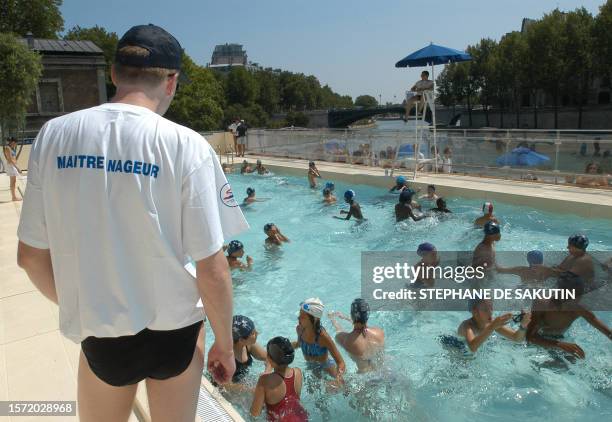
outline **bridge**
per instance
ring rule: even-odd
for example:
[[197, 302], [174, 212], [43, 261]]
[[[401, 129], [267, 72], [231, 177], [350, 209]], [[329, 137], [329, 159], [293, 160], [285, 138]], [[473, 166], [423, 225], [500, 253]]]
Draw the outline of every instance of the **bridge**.
[[[344, 109], [337, 110], [333, 109], [328, 111], [327, 115], [328, 121], [328, 127], [333, 128], [344, 128], [359, 120], [382, 114], [393, 113], [398, 113], [401, 115], [405, 115], [405, 107], [402, 105], [392, 105], [386, 107], [366, 108]], [[428, 120], [430, 120], [431, 114], [430, 110], [428, 108]], [[414, 115], [414, 107], [411, 111], [411, 115]]]

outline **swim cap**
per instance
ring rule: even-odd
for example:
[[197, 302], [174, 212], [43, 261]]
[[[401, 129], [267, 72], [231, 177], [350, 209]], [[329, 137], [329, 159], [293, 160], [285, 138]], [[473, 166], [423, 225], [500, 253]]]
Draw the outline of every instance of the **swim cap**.
[[494, 213], [493, 212], [493, 204], [490, 202], [485, 202], [483, 205], [482, 209], [483, 213], [487, 212], [490, 214]]
[[324, 306], [322, 302], [319, 298], [309, 298], [300, 304], [301, 310], [314, 317], [320, 319], [323, 315]]
[[436, 204], [439, 208], [445, 208], [447, 204], [444, 198], [441, 197], [437, 199]]
[[250, 196], [255, 193], [255, 189], [250, 187], [248, 188], [247, 188], [246, 192], [248, 196]]
[[581, 234], [575, 234], [571, 236], [570, 236], [568, 240], [568, 244], [582, 250], [586, 250], [589, 244], [589, 240], [588, 239], [585, 235]]
[[264, 225], [264, 233], [266, 233], [274, 227], [274, 223], [268, 223]]
[[315, 165], [315, 162], [313, 161], [309, 161], [309, 166], [311, 167]]
[[543, 254], [541, 251], [537, 250], [532, 250], [527, 253], [527, 260], [530, 265], [541, 265], [543, 262]]
[[323, 194], [326, 195], [327, 195], [331, 194], [331, 190], [328, 188], [324, 188], [323, 190]]
[[241, 315], [234, 315], [232, 321], [232, 333], [233, 341], [236, 342], [241, 339], [249, 337], [255, 329], [254, 322], [249, 318], [245, 316]]
[[413, 197], [414, 193], [411, 189], [406, 189], [400, 193], [399, 200], [400, 204], [401, 203], [411, 202]]
[[347, 190], [344, 194], [345, 201], [346, 200], [352, 200], [355, 196], [355, 192], [352, 190]]
[[431, 184], [429, 186], [428, 184], [428, 189], [430, 189], [434, 191], [436, 190], [436, 189], [435, 185]]
[[230, 255], [233, 253], [243, 249], [243, 243], [237, 240], [232, 240], [229, 244], [227, 250], [228, 254]]
[[278, 365], [288, 365], [293, 362], [295, 353], [292, 345], [289, 339], [278, 336], [280, 337], [275, 337], [268, 342], [266, 348], [267, 353], [271, 360]]
[[405, 184], [406, 180], [407, 179], [403, 176], [399, 176], [397, 177], [396, 178], [396, 183], [397, 185], [401, 185]]
[[258, 164], [262, 164], [261, 160], [258, 159], [256, 162]]
[[248, 164], [248, 161], [247, 160], [243, 160], [242, 164]]
[[325, 187], [326, 188], [331, 189], [329, 190], [334, 190], [335, 186], [336, 185], [332, 182], [326, 182]]
[[500, 232], [500, 228], [498, 224], [492, 221], [488, 221], [484, 226], [484, 231], [485, 235], [492, 235], [499, 234]]
[[436, 251], [436, 249], [434, 245], [430, 243], [426, 242], [422, 243], [418, 246], [417, 253], [421, 257], [426, 254], [424, 253]]
[[351, 307], [351, 318], [354, 323], [360, 323], [364, 324], [368, 321], [370, 309], [369, 305], [364, 299], [358, 298], [352, 302]]

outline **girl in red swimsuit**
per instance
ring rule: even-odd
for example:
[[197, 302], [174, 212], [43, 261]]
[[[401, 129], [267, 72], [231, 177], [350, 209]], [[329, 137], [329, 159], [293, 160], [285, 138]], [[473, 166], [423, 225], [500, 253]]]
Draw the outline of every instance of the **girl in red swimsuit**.
[[268, 360], [274, 371], [261, 375], [258, 381], [250, 411], [253, 417], [259, 416], [265, 403], [267, 414], [267, 420], [277, 422], [308, 422], [308, 415], [300, 401], [300, 395], [302, 384], [302, 374], [300, 368], [289, 368], [288, 365], [294, 361], [294, 350], [291, 343], [287, 338], [276, 337], [268, 342], [267, 347]]

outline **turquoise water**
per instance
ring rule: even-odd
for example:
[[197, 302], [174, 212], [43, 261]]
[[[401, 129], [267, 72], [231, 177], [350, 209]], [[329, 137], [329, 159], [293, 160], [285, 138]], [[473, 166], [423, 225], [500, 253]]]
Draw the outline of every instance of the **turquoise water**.
[[[569, 331], [569, 338], [582, 346], [588, 358], [575, 364], [551, 365], [549, 351], [509, 342], [494, 335], [478, 352], [475, 358], [467, 358], [445, 350], [437, 339], [439, 335], [454, 334], [460, 322], [470, 316], [467, 312], [378, 312], [371, 315], [370, 324], [384, 328], [386, 335], [386, 365], [382, 374], [355, 375], [356, 367], [346, 354], [348, 392], [329, 394], [323, 382], [307, 372], [301, 398], [313, 421], [404, 420], [426, 421], [523, 420], [535, 421], [604, 420], [612, 416], [612, 374], [610, 341], [582, 320], [576, 321]], [[263, 346], [272, 336], [283, 335], [295, 341], [296, 311], [301, 300], [318, 295], [326, 305], [326, 309], [348, 312], [351, 301], [360, 295], [360, 252], [371, 250], [415, 250], [419, 243], [429, 241], [442, 250], [472, 250], [482, 238], [472, 227], [472, 222], [480, 213], [481, 201], [447, 197], [448, 206], [454, 213], [451, 218], [441, 221], [431, 218], [415, 223], [395, 224], [393, 209], [398, 197], [369, 186], [335, 183], [339, 197], [349, 187], [354, 189], [368, 223], [361, 225], [331, 218], [346, 205], [322, 206], [320, 189], [310, 190], [306, 179], [276, 175], [229, 175], [236, 199], [242, 202], [247, 186], [255, 187], [258, 198], [271, 198], [249, 206], [244, 212], [252, 229], [238, 238], [245, 244], [245, 253], [255, 258], [252, 272], [234, 272], [235, 312], [252, 317], [260, 334], [258, 340]], [[524, 207], [495, 203], [495, 213], [502, 221], [502, 238], [496, 249], [522, 251], [538, 248], [547, 251], [564, 251], [569, 234], [581, 231], [589, 236], [592, 250], [612, 251], [612, 220], [586, 220], [577, 216], [552, 214]], [[273, 221], [292, 242], [275, 251], [265, 250], [263, 225]], [[248, 415], [251, 395], [232, 394], [227, 396], [244, 416]], [[253, 387], [264, 366], [256, 361], [247, 380]], [[598, 316], [612, 326], [612, 312], [598, 312]], [[298, 349], [294, 365], [305, 367], [302, 355]], [[322, 324], [333, 334], [331, 323], [325, 316]], [[209, 331], [207, 345], [212, 344], [212, 335]]]

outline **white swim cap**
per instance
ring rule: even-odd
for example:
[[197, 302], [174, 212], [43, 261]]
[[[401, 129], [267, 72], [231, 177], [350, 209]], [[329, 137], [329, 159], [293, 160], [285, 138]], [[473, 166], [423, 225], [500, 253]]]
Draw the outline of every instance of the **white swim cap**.
[[319, 298], [309, 298], [300, 304], [300, 309], [305, 312], [314, 317], [321, 319], [323, 315], [324, 308], [324, 304], [322, 302]]

